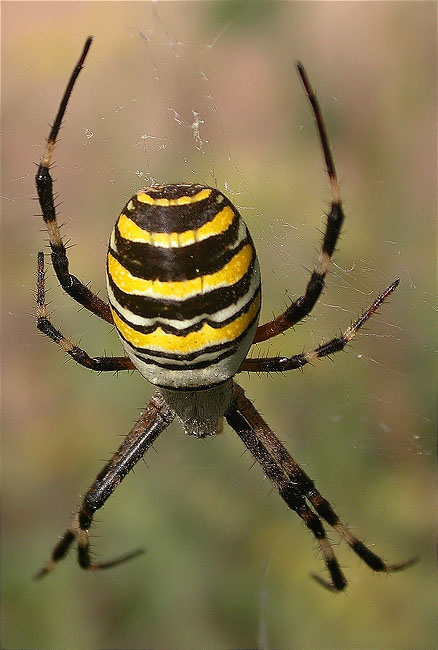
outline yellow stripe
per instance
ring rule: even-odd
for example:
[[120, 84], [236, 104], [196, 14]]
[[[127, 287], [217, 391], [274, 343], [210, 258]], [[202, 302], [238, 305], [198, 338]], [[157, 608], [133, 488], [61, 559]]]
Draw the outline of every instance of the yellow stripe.
[[164, 206], [186, 205], [199, 202], [209, 197], [212, 191], [211, 189], [206, 188], [192, 196], [184, 196], [174, 199], [160, 198], [156, 198], [144, 192], [139, 192], [136, 194], [138, 201], [151, 205]]
[[213, 328], [205, 323], [200, 330], [182, 336], [166, 333], [159, 326], [153, 333], [145, 334], [138, 332], [121, 320], [113, 309], [111, 309], [115, 325], [118, 330], [127, 341], [136, 347], [149, 349], [155, 351], [177, 353], [184, 355], [203, 350], [209, 346], [228, 343], [242, 335], [256, 317], [259, 310], [261, 297], [259, 292], [253, 301], [248, 311], [240, 316], [230, 323], [221, 328]]
[[122, 237], [132, 242], [145, 243], [160, 247], [170, 248], [186, 246], [196, 242], [202, 241], [212, 236], [221, 234], [228, 229], [236, 216], [235, 212], [227, 205], [210, 221], [204, 224], [198, 230], [189, 230], [179, 233], [166, 233], [150, 232], [141, 228], [133, 221], [123, 213], [120, 215], [117, 226]]
[[115, 259], [112, 255], [108, 252], [108, 271], [111, 278], [118, 288], [128, 294], [149, 296], [154, 298], [183, 299], [225, 286], [231, 286], [240, 280], [247, 272], [253, 256], [253, 250], [251, 244], [247, 244], [221, 269], [213, 274], [201, 276], [190, 280], [164, 282], [157, 280], [149, 280], [135, 277]]
[[237, 215], [230, 206], [226, 206], [210, 221], [201, 226], [198, 230], [195, 231], [195, 237], [197, 241], [201, 241], [209, 237], [221, 234], [228, 229]]

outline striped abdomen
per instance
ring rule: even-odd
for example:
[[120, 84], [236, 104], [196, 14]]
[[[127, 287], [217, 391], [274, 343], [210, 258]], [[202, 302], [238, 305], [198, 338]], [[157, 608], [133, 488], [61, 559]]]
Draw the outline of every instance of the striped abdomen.
[[187, 389], [203, 388], [221, 383], [234, 375], [245, 357], [254, 337], [260, 310], [260, 274], [255, 250], [246, 226], [238, 212], [226, 197], [218, 190], [200, 185], [157, 185], [141, 190], [128, 202], [118, 219], [111, 236], [107, 264], [108, 293], [115, 324], [127, 354], [144, 377], [161, 387]]

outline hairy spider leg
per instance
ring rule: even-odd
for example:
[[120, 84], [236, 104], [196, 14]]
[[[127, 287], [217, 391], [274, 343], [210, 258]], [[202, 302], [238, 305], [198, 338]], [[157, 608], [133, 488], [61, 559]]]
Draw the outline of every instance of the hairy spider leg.
[[95, 294], [74, 275], [70, 273], [66, 247], [63, 241], [57, 219], [52, 177], [50, 171], [55, 146], [59, 132], [75, 83], [82, 69], [93, 39], [90, 35], [86, 41], [80, 57], [71, 75], [49, 134], [44, 152], [39, 165], [35, 178], [38, 196], [43, 218], [48, 232], [53, 266], [60, 284], [64, 291], [87, 309], [109, 323], [113, 323], [109, 305]]
[[[341, 521], [327, 500], [319, 493], [311, 479], [291, 456], [246, 396], [242, 388], [234, 382], [233, 388], [234, 400], [225, 418], [261, 466], [263, 470], [287, 505], [301, 517], [306, 525], [310, 529], [318, 543], [330, 575], [330, 581], [324, 580], [318, 576], [314, 576], [320, 584], [333, 591], [341, 591], [346, 587], [347, 582], [323, 526], [320, 517], [336, 530], [358, 556], [374, 571], [390, 573], [404, 569], [414, 564], [415, 558], [399, 564], [388, 564], [379, 556], [370, 550], [363, 542], [353, 535]], [[307, 505], [306, 501], [310, 502], [317, 514]]]
[[44, 254], [41, 250], [38, 254], [37, 271], [37, 329], [48, 337], [57, 344], [79, 364], [89, 369], [100, 372], [107, 371], [135, 370], [135, 367], [128, 357], [91, 357], [82, 349], [74, 344], [68, 339], [57, 329], [53, 325], [47, 315], [47, 307], [45, 297], [45, 279]]
[[65, 557], [74, 541], [77, 541], [78, 561], [80, 567], [86, 570], [98, 570], [112, 567], [135, 557], [142, 553], [143, 549], [138, 549], [127, 554], [107, 562], [94, 562], [91, 557], [89, 535], [89, 529], [93, 520], [94, 513], [103, 506], [128, 473], [143, 456], [157, 438], [169, 425], [175, 417], [158, 391], [152, 397], [148, 406], [134, 425], [115, 454], [98, 475], [90, 489], [86, 493], [81, 506], [71, 525], [65, 532], [58, 543], [53, 549], [51, 557], [44, 567], [36, 574], [35, 578], [40, 578], [46, 575], [56, 566], [57, 562]]
[[259, 326], [254, 339], [255, 344], [272, 338], [292, 327], [307, 316], [312, 310], [324, 287], [326, 275], [328, 271], [345, 216], [343, 211], [338, 180], [335, 166], [325, 125], [317, 98], [304, 67], [301, 62], [297, 62], [297, 69], [313, 111], [316, 122], [330, 184], [331, 190], [331, 207], [327, 217], [326, 229], [323, 238], [321, 251], [316, 265], [312, 273], [304, 294], [298, 298], [281, 314], [266, 324]]
[[287, 357], [273, 357], [245, 359], [238, 371], [259, 372], [280, 372], [300, 368], [321, 358], [329, 356], [344, 349], [347, 344], [353, 339], [357, 332], [399, 285], [400, 280], [396, 279], [393, 283], [390, 284], [356, 320], [351, 324], [349, 328], [338, 337], [334, 338], [311, 351]]

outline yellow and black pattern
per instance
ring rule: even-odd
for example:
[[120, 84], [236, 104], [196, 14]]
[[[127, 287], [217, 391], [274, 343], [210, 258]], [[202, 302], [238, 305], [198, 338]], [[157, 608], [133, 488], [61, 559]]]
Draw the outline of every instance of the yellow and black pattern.
[[153, 383], [168, 388], [192, 389], [215, 385], [232, 377], [240, 366], [252, 342], [259, 317], [261, 296], [259, 267], [253, 243], [244, 222], [231, 202], [218, 190], [201, 185], [179, 184], [148, 187], [138, 192], [127, 204], [120, 215], [111, 236], [107, 261], [107, 284], [113, 319], [127, 353], [140, 372]]

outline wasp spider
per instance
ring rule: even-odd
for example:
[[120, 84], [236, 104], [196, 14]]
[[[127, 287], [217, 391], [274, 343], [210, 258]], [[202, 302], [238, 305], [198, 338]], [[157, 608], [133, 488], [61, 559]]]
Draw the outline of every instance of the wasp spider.
[[127, 356], [94, 358], [65, 338], [46, 316], [44, 254], [38, 253], [37, 304], [37, 328], [58, 344], [78, 363], [94, 371], [137, 370], [157, 388], [154, 396], [110, 461], [97, 476], [72, 523], [55, 547], [50, 559], [37, 575], [47, 575], [75, 542], [80, 566], [91, 571], [111, 567], [138, 554], [140, 550], [108, 562], [93, 562], [90, 553], [88, 532], [96, 512], [174, 418], [179, 420], [187, 434], [201, 438], [214, 435], [221, 429], [224, 417], [256, 459], [290, 509], [298, 514], [316, 539], [329, 572], [329, 580], [316, 579], [331, 590], [342, 590], [347, 584], [321, 520], [327, 522], [371, 569], [387, 573], [403, 569], [413, 561], [389, 565], [349, 531], [311, 480], [276, 437], [233, 378], [239, 372], [275, 372], [295, 369], [343, 349], [398, 285], [398, 279], [388, 286], [345, 332], [313, 350], [288, 357], [246, 358], [250, 347], [280, 334], [308, 315], [320, 295], [344, 218], [336, 173], [319, 105], [301, 62], [296, 65], [314, 114], [331, 186], [332, 200], [319, 258], [303, 295], [293, 302], [283, 314], [258, 327], [261, 299], [261, 280], [256, 252], [249, 231], [235, 207], [218, 189], [196, 184], [168, 184], [143, 188], [130, 199], [118, 217], [110, 238], [106, 271], [109, 305], [99, 298], [69, 270], [67, 253], [57, 221], [50, 169], [56, 140], [74, 86], [93, 40], [89, 37], [64, 93], [36, 175], [38, 197], [49, 236], [53, 268], [64, 291], [91, 312], [115, 326]]

